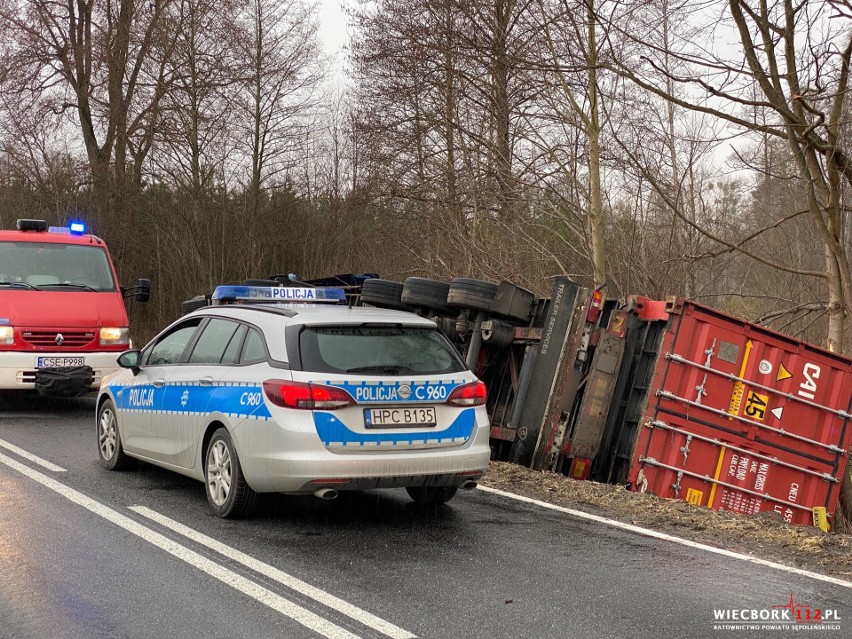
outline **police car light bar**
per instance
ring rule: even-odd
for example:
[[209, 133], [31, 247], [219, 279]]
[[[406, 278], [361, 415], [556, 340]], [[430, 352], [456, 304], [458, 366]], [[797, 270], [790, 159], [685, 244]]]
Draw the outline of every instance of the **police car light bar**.
[[224, 304], [238, 302], [250, 302], [254, 303], [263, 302], [309, 303], [336, 303], [345, 302], [346, 298], [344, 289], [334, 288], [272, 287], [261, 287], [238, 285], [217, 286], [212, 296], [213, 304]]

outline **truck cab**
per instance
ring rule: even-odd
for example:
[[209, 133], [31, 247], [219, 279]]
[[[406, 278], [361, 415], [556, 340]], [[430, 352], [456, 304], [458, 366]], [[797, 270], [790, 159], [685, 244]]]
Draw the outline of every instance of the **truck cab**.
[[124, 301], [125, 296], [134, 295], [137, 301], [147, 301], [150, 288], [148, 280], [140, 279], [129, 292], [119, 285], [115, 269], [105, 242], [96, 236], [86, 233], [85, 225], [75, 222], [66, 227], [50, 227], [46, 221], [20, 219], [15, 230], [0, 230], [0, 390], [35, 390], [44, 396], [75, 397], [99, 388], [102, 378], [119, 369], [116, 359], [119, 354], [130, 347], [129, 323]]

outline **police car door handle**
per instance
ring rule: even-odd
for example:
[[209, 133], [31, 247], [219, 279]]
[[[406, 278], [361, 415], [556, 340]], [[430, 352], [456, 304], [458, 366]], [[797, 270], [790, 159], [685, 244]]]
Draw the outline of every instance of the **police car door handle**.
[[157, 388], [159, 388], [163, 387], [165, 383], [163, 379], [156, 379], [152, 381], [152, 385]]
[[206, 376], [208, 377], [203, 377], [198, 380], [201, 385], [203, 385], [207, 386], [212, 385], [213, 381], [212, 377]]

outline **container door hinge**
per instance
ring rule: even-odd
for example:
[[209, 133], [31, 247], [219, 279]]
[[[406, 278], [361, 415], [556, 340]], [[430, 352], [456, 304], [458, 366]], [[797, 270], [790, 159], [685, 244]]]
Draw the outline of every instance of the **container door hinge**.
[[689, 446], [692, 440], [692, 435], [688, 435], [684, 446], [680, 448], [680, 452], [683, 454], [683, 462], [686, 466], [688, 456], [690, 452]]

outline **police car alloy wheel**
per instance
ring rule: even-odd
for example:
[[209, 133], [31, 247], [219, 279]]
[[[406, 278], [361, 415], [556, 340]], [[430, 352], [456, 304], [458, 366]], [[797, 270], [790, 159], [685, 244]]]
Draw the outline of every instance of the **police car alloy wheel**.
[[118, 427], [115, 409], [112, 400], [105, 400], [99, 409], [97, 421], [98, 445], [100, 463], [109, 470], [121, 470], [128, 467], [132, 460], [124, 454]]
[[237, 518], [248, 514], [256, 503], [256, 493], [247, 485], [230, 435], [225, 428], [220, 428], [213, 434], [207, 450], [205, 466], [205, 480], [208, 502], [216, 515], [225, 518]]

